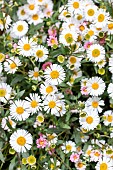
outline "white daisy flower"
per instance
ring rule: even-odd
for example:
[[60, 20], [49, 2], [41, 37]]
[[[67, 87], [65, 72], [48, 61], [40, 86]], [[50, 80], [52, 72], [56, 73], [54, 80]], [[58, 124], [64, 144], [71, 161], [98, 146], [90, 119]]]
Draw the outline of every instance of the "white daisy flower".
[[29, 41], [28, 37], [23, 37], [18, 41], [18, 45], [17, 48], [19, 52], [19, 54], [27, 57], [30, 56], [32, 56], [36, 47], [37, 43], [36, 45], [36, 41], [35, 43], [31, 37]]
[[82, 58], [73, 56], [70, 56], [68, 60], [68, 62], [71, 68], [71, 66], [72, 64], [74, 68], [77, 69], [81, 66], [81, 62]]
[[17, 70], [20, 65], [21, 67], [21, 63], [20, 60], [16, 57], [12, 57], [8, 59], [6, 59], [6, 61], [4, 63], [4, 69], [7, 73], [11, 73], [14, 74]]
[[79, 120], [80, 124], [82, 127], [83, 128], [89, 130], [94, 130], [100, 122], [100, 119], [98, 114], [96, 113], [98, 112], [91, 112], [86, 110], [87, 113], [84, 115], [80, 115]]
[[98, 27], [102, 26], [102, 27], [106, 26], [106, 25], [108, 21], [109, 19], [110, 21], [110, 18], [109, 13], [104, 10], [105, 9], [100, 8], [96, 13], [95, 17], [93, 21], [93, 23], [94, 23], [96, 27]]
[[87, 50], [87, 59], [88, 57], [90, 61], [94, 62], [98, 62], [104, 59], [105, 59], [105, 51], [104, 47], [100, 46], [102, 45], [96, 44], [94, 44], [90, 46]]
[[9, 142], [12, 148], [17, 152], [23, 152], [21, 153], [28, 151], [26, 150], [30, 150], [32, 146], [33, 142], [33, 141], [32, 137], [30, 133], [28, 133], [28, 131], [21, 129], [20, 129], [16, 131], [10, 136], [10, 141]]
[[113, 19], [112, 21], [108, 21], [107, 23], [107, 27], [108, 31], [107, 29], [107, 35], [113, 34]]
[[12, 118], [18, 121], [26, 120], [29, 116], [31, 114], [29, 114], [27, 102], [24, 100], [15, 100], [15, 102], [10, 105], [10, 114], [11, 118]]
[[101, 79], [103, 78], [97, 77], [93, 77], [89, 79], [86, 84], [88, 93], [93, 96], [95, 96], [102, 95], [104, 92], [106, 85], [105, 87], [105, 82]]
[[40, 89], [41, 94], [45, 97], [44, 98], [48, 95], [52, 95], [56, 92], [58, 91], [57, 87], [46, 82], [43, 84], [41, 84]]
[[81, 10], [83, 10], [83, 6], [81, 5], [83, 5], [81, 0], [69, 0], [67, 4], [68, 10], [71, 14], [75, 14], [80, 13]]
[[40, 126], [41, 126], [41, 125], [44, 121], [44, 115], [40, 112], [38, 112], [38, 114], [36, 118], [36, 122], [34, 123], [34, 127], [37, 127], [37, 125]]
[[28, 4], [25, 5], [25, 11], [28, 15], [32, 15], [37, 13], [39, 9], [39, 7], [40, 6], [36, 5], [35, 0], [27, 0]]
[[35, 0], [36, 5], [41, 5], [39, 6], [45, 5], [43, 4], [47, 1], [45, 0]]
[[0, 102], [7, 103], [7, 102], [10, 98], [11, 96], [12, 88], [10, 87], [11, 86], [6, 83], [0, 83]]
[[66, 154], [70, 153], [68, 152], [72, 152], [76, 151], [76, 147], [75, 142], [70, 141], [66, 141], [64, 145], [63, 143], [63, 147], [62, 145], [61, 148], [64, 152]]
[[89, 26], [91, 27], [87, 29], [86, 32], [85, 38], [90, 42], [95, 42], [97, 38], [97, 32], [94, 26], [92, 25]]
[[98, 9], [96, 5], [87, 5], [85, 8], [84, 13], [85, 11], [85, 16], [86, 20], [92, 22], [93, 21], [95, 16], [96, 16], [97, 10]]
[[88, 147], [86, 151], [85, 152], [85, 157], [89, 157], [91, 153], [92, 149], [93, 151], [92, 145], [88, 145]]
[[61, 99], [59, 109], [60, 109], [56, 114], [57, 118], [58, 117], [62, 116], [67, 113], [66, 112], [65, 104]]
[[9, 123], [12, 128], [15, 128], [16, 127], [16, 123], [13, 121], [12, 121], [10, 116], [2, 118], [1, 125], [1, 127], [5, 130], [9, 131], [12, 130], [8, 127], [7, 122]]
[[74, 82], [76, 78], [78, 78], [82, 76], [82, 71], [79, 69], [75, 69], [73, 70], [73, 74], [70, 78], [69, 83], [71, 86]]
[[111, 160], [106, 156], [103, 156], [103, 158], [100, 158], [96, 166], [95, 167], [96, 170], [112, 170], [113, 168], [113, 164]]
[[91, 112], [95, 111], [101, 113], [102, 112], [102, 108], [99, 106], [104, 106], [105, 105], [103, 100], [100, 99], [102, 98], [96, 97], [91, 97], [93, 98], [89, 97], [87, 101], [85, 103], [85, 108], [90, 110]]
[[53, 95], [54, 96], [50, 96], [50, 95], [46, 97], [43, 102], [44, 110], [45, 111], [47, 112], [45, 113], [52, 113], [50, 114], [55, 115], [59, 112], [60, 108], [61, 105], [60, 100], [56, 99], [57, 98]]
[[111, 57], [109, 59], [109, 70], [113, 75], [113, 63], [112, 65], [113, 61], [113, 55], [111, 55]]
[[74, 31], [76, 30], [70, 29], [65, 29], [60, 33], [59, 42], [66, 46], [68, 46], [72, 45], [76, 43], [78, 37], [78, 33], [76, 32]]
[[111, 97], [113, 100], [113, 83], [110, 83], [108, 86], [107, 93], [108, 91], [109, 97]]
[[46, 80], [46, 82], [51, 83], [53, 85], [57, 85], [64, 81], [65, 77], [65, 73], [63, 68], [59, 65], [57, 64], [52, 64], [54, 65], [49, 65], [51, 66], [46, 68], [44, 73], [44, 77]]
[[38, 45], [35, 50], [34, 52], [35, 60], [37, 61], [38, 60], [40, 62], [44, 62], [48, 57], [48, 55], [49, 53], [47, 48], [41, 45]]
[[28, 97], [24, 98], [27, 100], [28, 112], [33, 114], [40, 110], [41, 110], [41, 100], [39, 96], [37, 95], [39, 94], [31, 93], [29, 94], [30, 98]]
[[9, 26], [11, 26], [12, 19], [11, 19], [10, 15], [5, 16], [7, 15], [4, 13], [3, 12], [5, 19], [4, 17], [4, 21], [5, 25], [4, 25], [6, 30], [10, 29], [9, 28]]
[[107, 126], [109, 125], [113, 126], [113, 111], [112, 110], [108, 110], [104, 112], [103, 117], [104, 120], [103, 121], [104, 125]]
[[71, 15], [68, 11], [66, 7], [63, 5], [59, 8], [59, 14], [58, 18], [63, 21], [66, 21], [67, 20], [67, 16], [68, 14], [71, 18]]
[[80, 158], [79, 161], [76, 163], [75, 164], [76, 169], [79, 170], [86, 170], [86, 166], [85, 162], [83, 162]]
[[32, 80], [36, 80], [41, 81], [41, 78], [39, 72], [39, 68], [38, 67], [34, 67], [34, 70], [29, 70], [28, 75]]
[[26, 21], [18, 21], [12, 25], [11, 34], [12, 38], [14, 34], [14, 39], [15, 37], [20, 38], [25, 35], [28, 31], [28, 25]]
[[58, 140], [58, 137], [56, 133], [51, 133], [53, 134], [46, 134], [47, 136], [47, 138], [49, 146], [56, 144]]
[[101, 159], [102, 155], [101, 151], [97, 150], [92, 150], [90, 156], [90, 160], [96, 162], [100, 159]]
[[98, 62], [94, 64], [97, 65], [99, 68], [100, 69], [104, 67], [106, 63], [106, 60], [105, 59], [101, 60]]
[[72, 29], [70, 28], [76, 29], [76, 25], [78, 24], [74, 17], [71, 17], [69, 18], [65, 20], [67, 21], [63, 22], [62, 27], [64, 29]]
[[26, 5], [18, 7], [17, 15], [19, 20], [26, 20], [27, 19], [29, 15], [26, 13], [25, 9]]
[[[45, 9], [48, 9], [48, 10], [53, 10], [53, 6], [54, 5], [52, 0], [43, 0], [44, 3], [43, 5], [44, 6], [44, 11]], [[40, 0], [37, 0], [40, 1]], [[41, 1], [42, 1], [42, 0]]]
[[32, 24], [36, 25], [43, 22], [44, 15], [43, 14], [41, 11], [38, 11], [37, 13], [29, 16], [27, 20], [29, 24], [30, 24], [34, 23]]

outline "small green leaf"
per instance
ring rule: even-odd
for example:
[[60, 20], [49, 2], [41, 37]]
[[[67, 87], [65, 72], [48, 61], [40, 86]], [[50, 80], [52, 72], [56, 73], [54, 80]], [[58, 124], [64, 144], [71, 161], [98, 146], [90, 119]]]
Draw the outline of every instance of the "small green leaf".
[[5, 159], [1, 151], [0, 152], [0, 159], [4, 164], [5, 160]]
[[16, 154], [15, 156], [11, 161], [10, 165], [9, 166], [9, 170], [13, 170], [16, 165], [15, 162], [16, 158]]

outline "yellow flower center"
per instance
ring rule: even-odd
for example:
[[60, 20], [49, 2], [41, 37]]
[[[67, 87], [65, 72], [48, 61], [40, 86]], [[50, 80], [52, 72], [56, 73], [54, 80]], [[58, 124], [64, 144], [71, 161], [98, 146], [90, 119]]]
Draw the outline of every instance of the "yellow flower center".
[[17, 107], [16, 110], [17, 114], [21, 115], [22, 113], [23, 115], [24, 111], [23, 107]]
[[80, 27], [79, 25], [79, 30], [81, 31], [85, 30], [85, 28], [82, 24]]
[[83, 163], [80, 162], [77, 164], [79, 168], [82, 168], [83, 167]]
[[6, 90], [7, 89], [0, 88], [0, 97], [5, 97], [6, 93], [7, 93]]
[[78, 15], [77, 18], [77, 20], [80, 20], [84, 17], [82, 15]]
[[93, 83], [92, 86], [93, 89], [96, 90], [99, 88], [99, 84], [97, 83]]
[[49, 134], [48, 137], [49, 142], [50, 141], [54, 139], [56, 137], [52, 134]]
[[25, 12], [22, 8], [21, 13], [21, 15], [25, 15]]
[[88, 155], [92, 154], [91, 153], [91, 150], [89, 150], [85, 153]]
[[103, 22], [105, 18], [106, 17], [102, 14], [101, 13], [98, 17], [98, 22]]
[[107, 121], [110, 122], [112, 122], [113, 118], [113, 116], [112, 115], [108, 115], [107, 117]]
[[17, 66], [14, 62], [10, 64], [10, 68], [13, 69], [15, 69]]
[[66, 11], [64, 11], [63, 14], [65, 16], [70, 13]]
[[44, 117], [42, 115], [38, 115], [40, 116], [37, 116], [37, 121], [41, 123], [44, 122]]
[[92, 52], [92, 56], [95, 58], [99, 56], [100, 56], [100, 50], [98, 49], [94, 49]]
[[56, 105], [57, 104], [53, 101], [50, 101], [48, 104], [49, 108], [51, 108], [51, 109], [55, 107]]
[[113, 28], [113, 23], [109, 23], [111, 24], [108, 24], [108, 27], [111, 31]]
[[95, 152], [94, 155], [98, 157], [100, 156], [100, 153], [99, 152]]
[[38, 72], [34, 72], [33, 76], [37, 78], [39, 75], [39, 73]]
[[55, 44], [55, 39], [51, 39], [51, 43], [54, 44]]
[[69, 58], [70, 62], [70, 63], [75, 64], [76, 62], [76, 57], [74, 56], [70, 56], [70, 60]]
[[89, 30], [91, 31], [88, 31], [88, 33], [90, 36], [94, 35], [94, 31], [93, 30]]
[[46, 89], [46, 91], [48, 94], [52, 92], [53, 92], [53, 87], [52, 86], [48, 86]]
[[18, 25], [17, 29], [19, 32], [23, 31], [23, 27], [24, 29], [23, 25]]
[[30, 44], [24, 44], [23, 48], [25, 51], [29, 51], [31, 48]]
[[90, 116], [89, 115], [86, 119], [86, 121], [88, 124], [92, 124], [93, 120], [94, 119]]
[[33, 21], [34, 20], [38, 20], [39, 18], [40, 17], [36, 14], [32, 16]]
[[3, 62], [5, 58], [5, 55], [2, 53], [0, 53], [0, 62]]
[[79, 8], [79, 3], [78, 2], [74, 2], [73, 4], [73, 8], [75, 8], [75, 9]]
[[34, 108], [38, 106], [38, 102], [37, 104], [36, 100], [32, 100], [34, 101], [31, 101], [31, 107]]
[[24, 146], [26, 143], [26, 139], [22, 136], [21, 136], [17, 138], [17, 144], [21, 146]]
[[34, 10], [35, 7], [34, 4], [30, 4], [29, 7], [30, 10]]
[[71, 33], [67, 33], [65, 36], [66, 42], [68, 43], [72, 43], [73, 42], [73, 38]]
[[42, 2], [44, 0], [39, 0], [37, 1]]
[[99, 104], [98, 103], [97, 101], [93, 101], [92, 104], [93, 108], [97, 108]]
[[89, 9], [87, 12], [87, 13], [89, 16], [93, 16], [95, 13], [93, 9]]
[[36, 53], [36, 54], [38, 58], [42, 58], [44, 54], [42, 50], [38, 50]]
[[101, 163], [100, 166], [100, 170], [108, 170], [108, 165], [105, 163]]
[[72, 150], [72, 146], [70, 145], [66, 145], [66, 149], [67, 151], [71, 151]]
[[50, 75], [52, 79], [57, 79], [59, 76], [59, 72], [56, 70], [55, 70], [51, 72]]

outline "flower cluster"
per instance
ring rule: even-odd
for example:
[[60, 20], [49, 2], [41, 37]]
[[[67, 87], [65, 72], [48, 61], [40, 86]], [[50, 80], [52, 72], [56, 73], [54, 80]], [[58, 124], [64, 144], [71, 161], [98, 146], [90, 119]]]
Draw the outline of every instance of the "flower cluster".
[[0, 169], [7, 169], [11, 170], [16, 168], [25, 170], [28, 169], [61, 170], [86, 170], [90, 169], [103, 170], [113, 170], [113, 148], [112, 144], [113, 140], [113, 19], [112, 6], [110, 2], [98, 0], [64, 0], [56, 2], [55, 0], [28, 0], [16, 2], [12, 0], [9, 2], [1, 0], [0, 3], [0, 58], [0, 115], [1, 113], [0, 124], [1, 129], [0, 136]]

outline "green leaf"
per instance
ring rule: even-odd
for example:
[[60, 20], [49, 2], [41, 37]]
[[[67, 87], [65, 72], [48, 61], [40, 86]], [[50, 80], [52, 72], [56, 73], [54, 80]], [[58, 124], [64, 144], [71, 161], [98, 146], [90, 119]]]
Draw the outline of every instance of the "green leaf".
[[22, 75], [18, 75], [12, 80], [11, 85], [12, 86], [19, 82], [21, 82], [24, 78], [24, 76]]
[[26, 90], [21, 90], [23, 91], [17, 92], [16, 100], [17, 99], [23, 96], [23, 95], [25, 91]]
[[61, 122], [59, 126], [64, 129], [71, 129], [69, 125], [66, 124]]
[[16, 159], [16, 154], [15, 156], [11, 161], [10, 165], [9, 166], [9, 170], [13, 170], [16, 165], [15, 161]]
[[4, 164], [5, 160], [5, 159], [1, 151], [0, 152], [0, 159]]

